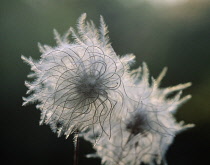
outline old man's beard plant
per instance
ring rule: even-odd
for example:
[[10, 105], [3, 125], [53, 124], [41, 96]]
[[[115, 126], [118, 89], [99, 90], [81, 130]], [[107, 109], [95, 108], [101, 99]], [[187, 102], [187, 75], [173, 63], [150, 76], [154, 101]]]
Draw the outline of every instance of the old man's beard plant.
[[[78, 21], [77, 32], [72, 27], [62, 38], [55, 29], [54, 31], [55, 39], [57, 43], [57, 47], [52, 47], [39, 44], [39, 49], [42, 54], [40, 60], [38, 61], [22, 56], [22, 59], [31, 66], [32, 73], [27, 77], [35, 79], [31, 82], [26, 81], [25, 84], [28, 88], [27, 94], [30, 96], [23, 98], [24, 102], [23, 105], [36, 102], [38, 108], [41, 112], [41, 117], [40, 124], [49, 124], [53, 132], [57, 132], [58, 136], [65, 135], [67, 137], [74, 132], [78, 132], [87, 140], [95, 144], [96, 154], [102, 158], [102, 163], [109, 165], [118, 164], [123, 165], [132, 164], [138, 164], [142, 162], [152, 164], [154, 162], [160, 163], [169, 145], [171, 144], [176, 133], [190, 126], [182, 126], [182, 123], [177, 123], [172, 115], [181, 104], [190, 98], [189, 95], [180, 100], [181, 92], [178, 92], [176, 96], [169, 99], [168, 95], [173, 92], [180, 91], [191, 85], [190, 83], [162, 89], [158, 87], [165, 73], [165, 69], [155, 81], [154, 79], [151, 86], [148, 81], [149, 73], [146, 64], [134, 71], [130, 71], [130, 66], [134, 61], [135, 56], [131, 54], [121, 56], [117, 56], [110, 43], [107, 35], [108, 31], [106, 26], [102, 17], [100, 19], [100, 27], [98, 30], [92, 21], [86, 22], [86, 14], [82, 14]], [[71, 33], [73, 40], [68, 39]]]
[[[127, 55], [121, 58], [116, 54], [108, 42], [107, 28], [101, 16], [101, 24], [100, 31], [97, 30], [92, 22], [85, 22], [86, 14], [83, 14], [78, 21], [78, 35], [72, 27], [62, 38], [55, 30], [55, 36], [58, 46], [54, 48], [47, 46], [42, 46], [39, 44], [40, 51], [42, 52], [41, 58], [38, 62], [31, 58], [21, 57], [25, 62], [30, 65], [33, 73], [28, 76], [36, 79], [32, 82], [24, 82], [29, 89], [27, 92], [30, 96], [24, 99], [23, 105], [37, 101], [38, 101], [37, 108], [41, 110], [41, 117], [40, 124], [46, 123], [50, 125], [53, 131], [58, 133], [58, 136], [64, 134], [68, 137], [73, 131], [81, 131], [89, 126], [100, 125], [101, 129], [103, 129], [104, 123], [111, 124], [111, 118], [122, 109], [123, 101], [125, 94], [124, 85], [122, 80], [126, 78], [128, 67], [128, 62], [134, 59], [134, 55]], [[74, 40], [70, 43], [67, 37], [72, 33]], [[105, 133], [110, 137], [111, 130]]]
[[[110, 139], [109, 139], [104, 136], [100, 136], [101, 132], [100, 127], [95, 127], [94, 132], [91, 130], [81, 135], [87, 140], [93, 143], [96, 135], [99, 137], [97, 143], [94, 147], [96, 150], [96, 154], [89, 154], [88, 157], [102, 157], [102, 164], [107, 165], [140, 165], [142, 162], [150, 165], [161, 164], [166, 165], [165, 154], [168, 148], [173, 141], [176, 134], [188, 128], [193, 127], [193, 124], [183, 125], [184, 122], [177, 123], [174, 118], [173, 114], [181, 104], [190, 99], [190, 95], [184, 97], [180, 99], [181, 91], [191, 85], [191, 83], [181, 84], [173, 87], [165, 88], [159, 88], [160, 82], [167, 71], [165, 67], [158, 78], [152, 80], [152, 84], [149, 83], [149, 75], [148, 68], [144, 62], [143, 66], [131, 72], [131, 78], [136, 86], [130, 87], [130, 91], [136, 98], [142, 98], [137, 108], [134, 104], [127, 105], [128, 111], [120, 118], [115, 118], [112, 128], [113, 133]], [[169, 99], [168, 96], [174, 92], [178, 93]], [[109, 129], [108, 127], [103, 129]]]

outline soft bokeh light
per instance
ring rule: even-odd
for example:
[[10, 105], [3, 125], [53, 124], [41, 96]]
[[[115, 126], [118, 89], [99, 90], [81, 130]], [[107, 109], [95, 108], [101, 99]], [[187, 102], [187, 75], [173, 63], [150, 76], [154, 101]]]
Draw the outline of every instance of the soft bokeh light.
[[157, 3], [161, 4], [165, 4], [174, 5], [187, 2], [189, 0], [147, 0], [150, 1], [153, 3], [156, 3], [159, 4]]

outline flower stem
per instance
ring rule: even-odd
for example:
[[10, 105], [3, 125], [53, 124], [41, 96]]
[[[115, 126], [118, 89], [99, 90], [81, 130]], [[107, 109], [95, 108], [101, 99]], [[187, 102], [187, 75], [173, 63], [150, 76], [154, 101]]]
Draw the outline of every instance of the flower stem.
[[78, 130], [75, 134], [74, 141], [75, 148], [74, 153], [74, 165], [78, 165], [79, 153], [79, 138], [78, 133], [79, 135]]

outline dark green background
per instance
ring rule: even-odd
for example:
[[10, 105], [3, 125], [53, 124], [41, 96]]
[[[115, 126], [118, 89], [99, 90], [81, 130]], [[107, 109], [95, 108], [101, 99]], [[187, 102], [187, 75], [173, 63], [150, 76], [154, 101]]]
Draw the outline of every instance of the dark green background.
[[[134, 53], [137, 57], [137, 62], [135, 67], [139, 66], [144, 60], [148, 64], [151, 73], [155, 78], [164, 66], [168, 66], [169, 70], [162, 84], [163, 87], [175, 85], [187, 82], [192, 82], [193, 86], [186, 90], [184, 94], [192, 94], [193, 98], [180, 108], [176, 116], [178, 121], [183, 120], [187, 123], [195, 123], [196, 127], [180, 134], [175, 139], [167, 154], [167, 158], [169, 165], [198, 165], [209, 164], [210, 160], [210, 45], [210, 0], [192, 0], [185, 4], [173, 6], [165, 5], [152, 5], [148, 3], [140, 3], [135, 0], [20, 0], [0, 0], [0, 49], [1, 55], [0, 59], [1, 85], [1, 111], [0, 116], [1, 136], [1, 164], [32, 164], [36, 165], [65, 164], [73, 165], [73, 147], [72, 136], [65, 141], [65, 137], [57, 138], [48, 126], [39, 126], [40, 111], [35, 109], [35, 105], [31, 105], [26, 107], [22, 107], [22, 96], [25, 96], [26, 88], [24, 85], [24, 81], [30, 70], [29, 66], [25, 65], [20, 58], [21, 54], [27, 57], [31, 56], [35, 59], [39, 59], [40, 54], [37, 47], [37, 41], [44, 44], [55, 45], [52, 33], [54, 27], [62, 34], [71, 26], [75, 27], [77, 19], [83, 12], [87, 13], [88, 19], [92, 19], [99, 26], [99, 15], [103, 15], [109, 28], [112, 45], [118, 54]], [[100, 164], [100, 159], [86, 159], [84, 155], [93, 151], [91, 144], [81, 140], [80, 147], [80, 157], [79, 164]]]

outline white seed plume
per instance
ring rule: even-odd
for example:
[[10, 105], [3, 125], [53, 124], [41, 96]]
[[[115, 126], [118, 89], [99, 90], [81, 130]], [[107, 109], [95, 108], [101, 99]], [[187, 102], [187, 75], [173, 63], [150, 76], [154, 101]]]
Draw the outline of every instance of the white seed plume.
[[[181, 98], [182, 90], [190, 86], [192, 83], [181, 84], [176, 86], [165, 88], [160, 88], [159, 85], [166, 72], [165, 67], [157, 79], [152, 79], [152, 83], [149, 83], [149, 72], [146, 64], [130, 72], [130, 66], [134, 61], [135, 55], [129, 54], [121, 57], [117, 56], [109, 41], [107, 28], [102, 17], [100, 19], [100, 27], [98, 30], [92, 21], [86, 22], [86, 14], [82, 14], [78, 21], [77, 32], [72, 28], [62, 37], [54, 30], [55, 39], [57, 43], [57, 47], [52, 47], [39, 44], [39, 49], [42, 54], [40, 60], [36, 61], [31, 58], [21, 57], [25, 62], [31, 66], [32, 73], [27, 76], [34, 79], [30, 82], [26, 81], [25, 84], [28, 88], [27, 94], [29, 94], [28, 98], [23, 98], [25, 104], [37, 102], [37, 109], [41, 110], [41, 117], [40, 124], [49, 124], [52, 130], [60, 136], [63, 134], [67, 137], [74, 132], [78, 132], [87, 140], [95, 144], [96, 154], [89, 157], [98, 156], [102, 158], [102, 164], [109, 165], [137, 165], [144, 163], [151, 165], [165, 163], [165, 154], [168, 148], [173, 141], [176, 134], [194, 125], [183, 125], [183, 122], [177, 123], [173, 116], [179, 106], [190, 99], [190, 95]], [[68, 40], [71, 33], [73, 41]]]
[[[190, 99], [190, 95], [180, 99], [181, 91], [191, 85], [190, 83], [182, 84], [173, 87], [163, 88], [159, 88], [160, 83], [166, 72], [166, 67], [157, 79], [152, 81], [152, 86], [149, 82], [149, 72], [145, 63], [143, 63], [143, 67], [141, 67], [131, 73], [133, 81], [136, 85], [135, 87], [130, 87], [129, 91], [136, 97], [140, 99], [139, 107], [134, 106], [133, 104], [127, 105], [129, 112], [125, 113], [123, 118], [115, 118], [112, 128], [112, 135], [109, 139], [101, 135], [99, 127], [94, 128], [94, 133], [91, 129], [86, 133], [82, 135], [87, 140], [93, 143], [95, 138], [94, 135], [98, 133], [99, 138], [96, 145], [94, 147], [96, 150], [96, 154], [90, 154], [89, 157], [99, 156], [102, 160], [102, 164], [109, 165], [137, 165], [144, 163], [151, 165], [160, 164], [167, 164], [164, 157], [168, 148], [173, 141], [175, 135], [185, 129], [193, 126], [193, 124], [183, 126], [183, 122], [177, 123], [174, 118], [173, 114], [181, 104]], [[174, 92], [178, 93], [174, 96], [168, 98], [169, 94]], [[103, 129], [109, 129], [107, 127]]]
[[[52, 47], [45, 45], [43, 46], [39, 44], [40, 52], [42, 53], [40, 61], [36, 61], [31, 58], [21, 57], [25, 62], [30, 65], [33, 72], [27, 77], [34, 78], [34, 81], [30, 82], [26, 81], [25, 84], [28, 88], [27, 94], [31, 95], [24, 99], [23, 105], [30, 103], [37, 102], [37, 108], [41, 110], [41, 117], [40, 124], [49, 124], [54, 132], [58, 132], [58, 136], [65, 134], [67, 138], [72, 133], [76, 131], [81, 131], [91, 126], [97, 125], [103, 130], [104, 124], [111, 126], [112, 117], [119, 113], [123, 106], [123, 102], [126, 95], [123, 81], [128, 78], [127, 74], [130, 62], [133, 62], [135, 56], [131, 55], [126, 55], [122, 57], [117, 56], [110, 44], [109, 39], [107, 35], [108, 31], [106, 26], [102, 17], [101, 16], [99, 30], [97, 29], [92, 21], [86, 22], [86, 14], [82, 14], [78, 21], [77, 33], [72, 27], [62, 38], [55, 29], [54, 31], [55, 39], [57, 43], [57, 47]], [[73, 37], [73, 41], [70, 42], [68, 38], [71, 33]], [[105, 133], [109, 136], [111, 136], [111, 129]]]

